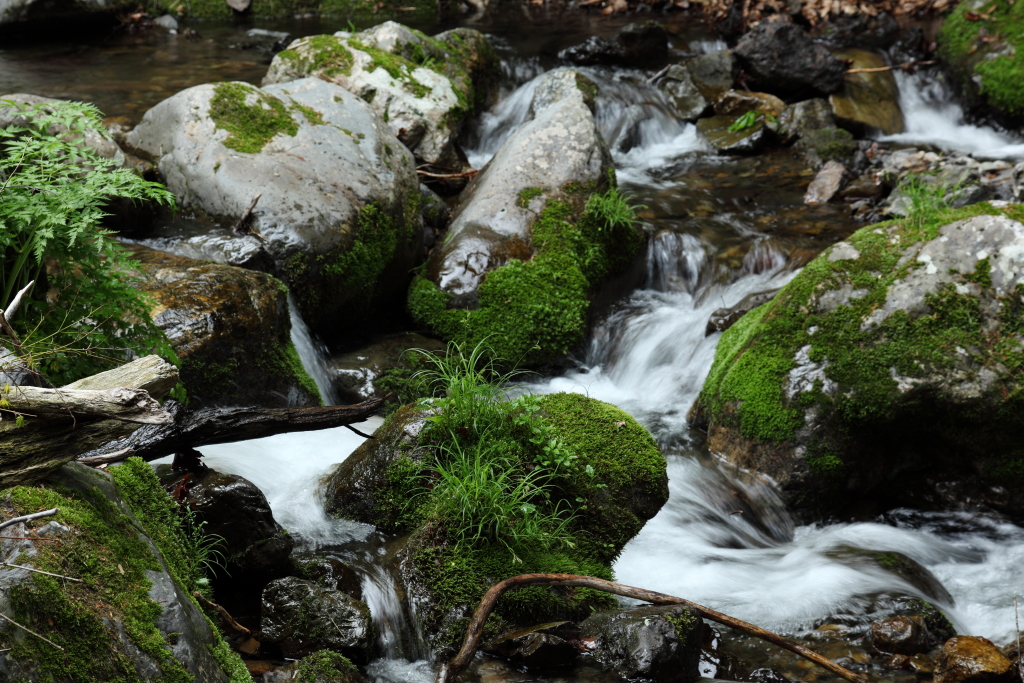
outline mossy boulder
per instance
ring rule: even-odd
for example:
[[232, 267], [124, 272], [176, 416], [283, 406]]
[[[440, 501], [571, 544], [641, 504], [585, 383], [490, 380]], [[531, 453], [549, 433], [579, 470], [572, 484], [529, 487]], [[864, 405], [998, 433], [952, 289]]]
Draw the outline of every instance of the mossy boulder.
[[305, 657], [298, 662], [294, 679], [296, 683], [363, 683], [365, 680], [350, 660], [339, 654], [328, 650], [321, 650]]
[[436, 21], [438, 10], [437, 3], [424, 0], [413, 0], [393, 9], [383, 8], [373, 0], [250, 0], [241, 4], [248, 6], [240, 12], [222, 0], [190, 0], [187, 5], [170, 3], [170, 7], [185, 7], [192, 17], [203, 19], [231, 19], [250, 20], [260, 18], [291, 18], [295, 16], [312, 14], [328, 17], [341, 17], [366, 22], [379, 22], [383, 16], [400, 16], [406, 20], [417, 19], [427, 22]]
[[2, 540], [2, 560], [55, 574], [59, 577], [7, 567], [0, 571], [0, 592], [6, 615], [50, 641], [49, 643], [5, 621], [0, 627], [0, 674], [5, 680], [141, 682], [154, 680], [247, 683], [252, 681], [240, 658], [230, 648], [190, 595], [197, 587], [196, 565], [182, 533], [174, 503], [163, 491], [148, 464], [136, 458], [108, 474], [74, 463], [64, 466], [39, 485], [0, 490], [0, 508], [6, 518], [55, 507], [61, 511], [54, 516], [7, 528], [8, 535], [53, 538], [60, 542]]
[[279, 407], [320, 405], [321, 398], [314, 382], [304, 369], [290, 337], [291, 328], [286, 289], [280, 281], [270, 275], [241, 268], [178, 256], [136, 245], [128, 245], [144, 278], [138, 285], [153, 301], [152, 318], [167, 336], [181, 362], [180, 376], [193, 406], [222, 406], [245, 405]]
[[[419, 189], [412, 156], [395, 138], [368, 104], [338, 85], [310, 78], [260, 89], [245, 83], [205, 84], [185, 90], [153, 107], [126, 139], [135, 150], [153, 158], [181, 206], [202, 211], [223, 221], [224, 228], [189, 241], [194, 247], [216, 261], [269, 271], [288, 284], [309, 327], [333, 341], [343, 339], [382, 317], [380, 312], [401, 300], [411, 269], [421, 257], [423, 232], [419, 208]], [[246, 230], [231, 231], [257, 195], [259, 200]]]
[[340, 591], [324, 587], [313, 582], [293, 577], [286, 577], [269, 583], [263, 592], [261, 611], [261, 641], [278, 646], [286, 658], [299, 658], [320, 650], [333, 650], [364, 664], [369, 662], [374, 642], [370, 610], [366, 604]]
[[[394, 559], [431, 645], [438, 647], [454, 646], [461, 640], [470, 615], [485, 591], [496, 581], [518, 574], [534, 572], [572, 573], [612, 578], [611, 563], [668, 498], [666, 464], [650, 434], [627, 413], [611, 405], [577, 394], [555, 394], [536, 398], [538, 410], [576, 459], [574, 466], [558, 470], [552, 480], [551, 499], [543, 505], [559, 505], [573, 517], [571, 524], [572, 545], [511, 550], [499, 542], [457, 544], [453, 520], [432, 516], [428, 488], [438, 446], [436, 433], [427, 428], [434, 409], [410, 405], [397, 410], [377, 431], [375, 440], [367, 441], [325, 478], [325, 501], [329, 513], [379, 526], [384, 531], [409, 533]], [[486, 629], [491, 636], [512, 628], [557, 620], [577, 620], [616, 603], [610, 596], [581, 588], [557, 593], [542, 587], [513, 592], [502, 598]], [[539, 449], [527, 428], [507, 425], [498, 445], [517, 463], [515, 477], [533, 469]]]
[[993, 116], [1005, 124], [1019, 126], [1024, 120], [1024, 90], [1019, 86], [1024, 80], [1024, 6], [1007, 2], [987, 2], [980, 0], [966, 0], [958, 5], [944, 22], [938, 35], [939, 55], [970, 110], [981, 117]]
[[866, 227], [822, 253], [770, 301], [746, 315], [722, 336], [712, 368], [690, 416], [692, 424], [708, 430], [710, 448], [736, 465], [770, 475], [793, 506], [816, 511], [834, 511], [855, 500], [875, 500], [886, 506], [903, 504], [952, 505], [967, 497], [1018, 514], [1024, 512], [1024, 452], [1018, 439], [1022, 425], [1024, 265], [1024, 210], [1016, 206], [1003, 210], [980, 204]]
[[[468, 186], [443, 243], [432, 250], [424, 274], [415, 278], [409, 290], [408, 306], [413, 318], [445, 339], [473, 346], [486, 337], [496, 356], [515, 363], [532, 364], [555, 360], [583, 341], [594, 292], [618, 276], [636, 283], [635, 259], [646, 239], [630, 217], [610, 210], [608, 206], [623, 208], [625, 200], [616, 193], [609, 152], [587, 103], [594, 100], [590, 82], [563, 70], [546, 76], [560, 87], [536, 86], [547, 106], [533, 108], [533, 118], [512, 134], [481, 173]], [[589, 201], [593, 194], [606, 201]]]
[[432, 38], [393, 21], [388, 21], [359, 33], [339, 32], [333, 35], [316, 35], [297, 40], [275, 57], [263, 82], [265, 86], [311, 76], [328, 79], [365, 100], [378, 113], [401, 142], [421, 161], [459, 171], [465, 164], [465, 158], [456, 140], [467, 117], [477, 111], [495, 82], [497, 59], [486, 37], [473, 29], [457, 29]]

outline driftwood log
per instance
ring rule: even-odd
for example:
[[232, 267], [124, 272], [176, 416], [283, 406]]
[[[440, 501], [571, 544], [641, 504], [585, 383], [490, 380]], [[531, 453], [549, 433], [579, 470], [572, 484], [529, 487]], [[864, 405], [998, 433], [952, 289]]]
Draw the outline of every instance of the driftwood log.
[[[5, 397], [15, 410], [33, 416], [25, 418], [24, 426], [18, 427], [11, 413], [0, 414], [4, 418], [0, 423], [0, 488], [33, 483], [71, 460], [80, 453], [96, 449], [111, 441], [125, 437], [140, 427], [139, 422], [122, 419], [110, 419], [77, 409], [62, 401], [57, 412], [46, 412], [23, 400], [30, 390], [44, 391], [36, 387], [13, 387]], [[151, 410], [156, 398], [164, 396], [177, 381], [177, 369], [154, 355], [124, 365], [114, 371], [96, 375], [59, 390], [44, 390], [67, 394], [83, 391], [102, 393], [118, 389], [129, 390], [136, 399], [146, 395], [145, 405]], [[170, 422], [172, 416], [160, 409], [161, 418], [153, 411], [154, 421]]]
[[129, 436], [107, 444], [102, 448], [81, 455], [81, 459], [95, 460], [112, 452], [131, 449], [132, 454], [148, 461], [200, 446], [234, 442], [293, 432], [312, 431], [354, 424], [364, 421], [378, 412], [389, 397], [384, 397], [346, 406], [291, 408], [267, 408], [251, 407], [213, 408], [189, 411], [176, 404], [167, 406], [174, 417], [174, 423], [166, 425], [146, 425]]
[[149, 393], [142, 389], [119, 387], [102, 390], [66, 389], [50, 389], [24, 386], [14, 386], [2, 394], [9, 404], [7, 408], [12, 411], [37, 417], [55, 418], [62, 417], [77, 420], [83, 418], [98, 418], [111, 419], [141, 424], [170, 424], [174, 420]]
[[831, 660], [811, 650], [764, 629], [681, 598], [588, 576], [561, 574], [526, 574], [509, 578], [494, 585], [486, 592], [472, 618], [461, 648], [455, 657], [440, 667], [435, 683], [455, 683], [470, 664], [479, 646], [485, 624], [501, 595], [508, 591], [534, 586], [583, 587], [641, 600], [657, 605], [683, 605], [695, 610], [704, 618], [730, 627], [774, 644], [809, 660], [853, 683], [868, 683], [867, 679], [837, 664]]

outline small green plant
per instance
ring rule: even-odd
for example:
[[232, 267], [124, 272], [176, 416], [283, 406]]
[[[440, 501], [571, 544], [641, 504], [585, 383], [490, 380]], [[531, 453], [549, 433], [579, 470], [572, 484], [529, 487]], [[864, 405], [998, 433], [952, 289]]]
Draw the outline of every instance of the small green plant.
[[941, 178], [935, 177], [929, 178], [919, 174], [910, 174], [899, 183], [898, 192], [903, 199], [903, 207], [909, 219], [923, 219], [945, 210], [952, 208], [952, 202], [962, 187], [962, 183], [946, 184]]
[[631, 205], [614, 185], [606, 193], [592, 193], [587, 201], [585, 209], [595, 214], [600, 229], [609, 231], [618, 226], [633, 228], [637, 222], [636, 211], [647, 207], [643, 205]]
[[728, 130], [731, 132], [739, 132], [747, 130], [755, 126], [759, 119], [760, 115], [763, 119], [763, 114], [758, 110], [752, 110], [743, 114], [739, 117], [729, 126]]
[[205, 533], [204, 528], [207, 522], [199, 520], [195, 510], [187, 504], [183, 504], [179, 509], [181, 529], [180, 537], [188, 567], [189, 577], [202, 592], [209, 591], [209, 576], [219, 570], [226, 572], [226, 558], [222, 549], [227, 543], [222, 535]]

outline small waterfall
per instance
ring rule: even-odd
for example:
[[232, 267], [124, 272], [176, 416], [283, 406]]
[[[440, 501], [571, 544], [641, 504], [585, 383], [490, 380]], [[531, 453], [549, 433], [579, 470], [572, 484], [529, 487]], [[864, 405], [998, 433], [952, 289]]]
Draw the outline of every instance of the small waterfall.
[[370, 608], [377, 635], [379, 655], [388, 660], [402, 659], [408, 661], [426, 660], [430, 658], [430, 653], [415, 614], [414, 606], [403, 600], [398, 589], [399, 579], [379, 563], [363, 565], [362, 590], [364, 600]]
[[315, 338], [301, 317], [296, 302], [290, 292], [288, 298], [289, 315], [291, 324], [291, 339], [295, 346], [304, 368], [313, 379], [319, 390], [325, 406], [338, 405], [338, 397], [333, 385], [333, 378], [327, 364], [328, 352], [327, 347]]
[[956, 102], [952, 90], [941, 75], [936, 76], [936, 70], [926, 69], [910, 75], [896, 69], [894, 74], [900, 93], [900, 105], [904, 115], [906, 131], [900, 134], [880, 137], [879, 140], [909, 145], [933, 146], [942, 150], [969, 153], [979, 158], [1000, 159], [1024, 159], [1024, 141], [986, 126], [978, 126], [964, 123], [964, 109]]

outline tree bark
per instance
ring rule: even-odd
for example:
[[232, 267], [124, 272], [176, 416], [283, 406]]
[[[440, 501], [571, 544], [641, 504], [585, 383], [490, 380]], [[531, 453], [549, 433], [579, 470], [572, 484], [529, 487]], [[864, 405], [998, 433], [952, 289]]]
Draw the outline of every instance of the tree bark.
[[125, 387], [144, 390], [155, 399], [163, 398], [174, 388], [178, 381], [178, 369], [156, 355], [149, 355], [113, 369], [84, 378], [63, 387], [65, 389], [95, 390]]
[[102, 390], [66, 389], [49, 389], [25, 386], [14, 386], [2, 395], [10, 405], [5, 408], [16, 412], [49, 419], [64, 417], [72, 419], [91, 418], [113, 419], [140, 424], [171, 424], [174, 420], [145, 390], [120, 387]]
[[377, 413], [386, 401], [386, 397], [346, 406], [291, 408], [261, 408], [255, 407], [211, 408], [190, 412], [176, 404], [169, 407], [174, 416], [174, 423], [166, 425], [148, 425], [139, 429], [126, 438], [106, 444], [103, 448], [82, 454], [82, 458], [101, 456], [116, 450], [132, 449], [135, 455], [148, 461], [200, 446], [234, 442], [293, 432], [310, 431], [349, 425], [361, 422]]
[[539, 585], [588, 588], [645, 601], [657, 605], [683, 605], [695, 610], [703, 617], [775, 644], [813, 662], [853, 683], [869, 683], [865, 678], [806, 648], [761, 628], [710, 609], [684, 599], [588, 576], [561, 574], [537, 574], [517, 575], [494, 585], [486, 592], [472, 618], [460, 651], [450, 662], [441, 665], [435, 683], [454, 683], [470, 664], [478, 648], [485, 624], [501, 595], [510, 590]]

